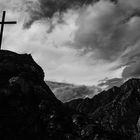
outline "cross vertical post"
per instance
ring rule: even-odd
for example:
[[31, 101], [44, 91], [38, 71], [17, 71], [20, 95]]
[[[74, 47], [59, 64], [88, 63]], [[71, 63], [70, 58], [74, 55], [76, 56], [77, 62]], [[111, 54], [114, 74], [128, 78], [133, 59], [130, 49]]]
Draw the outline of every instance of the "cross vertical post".
[[0, 50], [1, 48], [3, 35], [4, 26], [5, 16], [6, 12], [4, 11], [3, 10], [2, 21], [1, 26], [0, 39]]
[[3, 32], [5, 23], [6, 24], [16, 24], [18, 22], [14, 21], [5, 21], [6, 11], [3, 11], [2, 19], [1, 23], [0, 21], [1, 26], [0, 39], [0, 50], [1, 48], [2, 44]]

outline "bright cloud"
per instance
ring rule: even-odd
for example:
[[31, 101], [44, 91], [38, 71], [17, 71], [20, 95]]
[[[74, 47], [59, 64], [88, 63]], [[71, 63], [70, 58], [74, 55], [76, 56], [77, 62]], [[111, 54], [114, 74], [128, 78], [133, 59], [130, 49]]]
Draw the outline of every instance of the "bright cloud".
[[[134, 75], [133, 74], [131, 66], [135, 66], [135, 69], [139, 69], [137, 65], [139, 65], [138, 59], [140, 52], [139, 46], [140, 30], [140, 18], [137, 10], [140, 8], [137, 6], [139, 1], [135, 0], [132, 4], [132, 0], [127, 1], [123, 0], [117, 4], [109, 1], [110, 0], [101, 0], [95, 3], [92, 1], [87, 4], [83, 4], [82, 6], [73, 7], [73, 3], [65, 8], [60, 15], [60, 8], [56, 8], [51, 17], [46, 14], [42, 14], [47, 10], [44, 6], [44, 11], [38, 9], [38, 3], [44, 1], [30, 0], [26, 1], [16, 0], [0, 0], [0, 11], [5, 10], [6, 8], [7, 13], [6, 20], [18, 20], [18, 25], [6, 25], [5, 28], [2, 48], [22, 53], [31, 53], [36, 61], [43, 67], [47, 80], [62, 81], [79, 84], [90, 84], [88, 85], [98, 84], [98, 81], [108, 77], [108, 81], [113, 78], [119, 78], [120, 82], [122, 77], [127, 78]], [[26, 29], [24, 28], [26, 23], [31, 24]], [[78, 0], [75, 5], [79, 4]], [[130, 70], [132, 74], [128, 74]]]

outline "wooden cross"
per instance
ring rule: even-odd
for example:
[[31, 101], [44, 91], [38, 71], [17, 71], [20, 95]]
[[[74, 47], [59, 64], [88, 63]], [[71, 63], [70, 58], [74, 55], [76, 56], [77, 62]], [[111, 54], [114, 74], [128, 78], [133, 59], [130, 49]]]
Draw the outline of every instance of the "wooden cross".
[[14, 21], [5, 21], [6, 11], [3, 11], [2, 19], [1, 23], [0, 21], [1, 26], [0, 39], [0, 50], [1, 48], [2, 44], [3, 32], [5, 23], [6, 24], [16, 24], [18, 22]]

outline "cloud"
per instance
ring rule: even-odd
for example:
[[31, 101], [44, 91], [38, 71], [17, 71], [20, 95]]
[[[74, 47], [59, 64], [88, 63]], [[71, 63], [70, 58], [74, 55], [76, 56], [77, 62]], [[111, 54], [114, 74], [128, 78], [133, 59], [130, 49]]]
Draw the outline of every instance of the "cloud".
[[[2, 48], [14, 51], [20, 53], [31, 53], [38, 64], [44, 69], [45, 73], [45, 79], [50, 80], [56, 81], [60, 81], [60, 82], [64, 80], [71, 83], [91, 85], [97, 84], [97, 81], [107, 76], [108, 77], [119, 76], [113, 71], [108, 70], [115, 64], [113, 63], [98, 62], [90, 59], [88, 54], [83, 56], [77, 55], [78, 51], [74, 48], [68, 46], [64, 43], [73, 40], [73, 36], [77, 28], [76, 23], [77, 18], [79, 14], [75, 11], [70, 11], [64, 14], [64, 18], [66, 22], [65, 24], [56, 24], [52, 31], [48, 33], [47, 32], [50, 26], [48, 22], [42, 20], [37, 22], [34, 22], [30, 28], [26, 30], [22, 28], [24, 20], [19, 20], [17, 25], [7, 25], [5, 26], [3, 42]], [[15, 20], [21, 16], [19, 12], [14, 12], [11, 10], [7, 11], [6, 20]]]
[[98, 93], [101, 92], [101, 89], [96, 86], [86, 86], [82, 85], [80, 86], [66, 83], [62, 83], [52, 82], [47, 81], [46, 83], [47, 83], [54, 93], [56, 97], [60, 100], [64, 102], [71, 101], [69, 100], [80, 98], [85, 98], [87, 97], [91, 98]]
[[[71, 83], [94, 85], [94, 84], [98, 84], [98, 81], [108, 76], [108, 79], [117, 78], [121, 78], [121, 75], [126, 78], [125, 73], [126, 69], [133, 67], [137, 64], [139, 64], [138, 60], [140, 52], [139, 46], [140, 44], [139, 40], [140, 36], [140, 22], [138, 1], [134, 0], [133, 6], [131, 6], [132, 1], [127, 4], [127, 0], [116, 2], [117, 1], [102, 0], [98, 1], [96, 0], [82, 1], [78, 0], [74, 1], [64, 0], [24, 0], [0, 0], [0, 10], [6, 9], [7, 13], [6, 20], [18, 20], [18, 25], [6, 25], [4, 33], [3, 44], [3, 48], [22, 53], [31, 53], [36, 61], [45, 69], [46, 79], [58, 81], [67, 81]], [[26, 28], [27, 30], [23, 29], [23, 23]], [[123, 69], [125, 69], [124, 73], [122, 74]], [[54, 5], [51, 6], [52, 2]]]
[[32, 24], [38, 20], [43, 20], [45, 19], [51, 21], [53, 17], [57, 17], [58, 19], [59, 24], [60, 22], [62, 23], [64, 22], [63, 19], [63, 14], [67, 12], [68, 10], [72, 10], [77, 9], [85, 5], [91, 4], [92, 3], [97, 1], [99, 0], [70, 0], [72, 1], [66, 0], [37, 0], [34, 2], [26, 3], [27, 7], [27, 10], [29, 14], [29, 18], [27, 22], [24, 25], [25, 28], [29, 28]]
[[118, 0], [119, 4], [123, 7], [129, 9], [140, 9], [140, 1], [138, 0]]
[[118, 5], [120, 4], [115, 4], [109, 1], [100, 1], [93, 5], [91, 5], [82, 10], [77, 21], [77, 25], [78, 29], [76, 30], [73, 42], [71, 42], [71, 45], [75, 47], [82, 54], [90, 53], [92, 57], [109, 61], [114, 61], [123, 55], [124, 51], [129, 47], [133, 46], [135, 42], [139, 40], [140, 35], [139, 28], [140, 28], [139, 23], [139, 17], [138, 13], [133, 11], [133, 9], [129, 12]]
[[[71, 32], [76, 29], [75, 28], [75, 15], [69, 14], [71, 15], [66, 15], [67, 20], [67, 24], [63, 25], [58, 25], [54, 28], [53, 32], [49, 33], [46, 32], [47, 28], [46, 21], [45, 23], [41, 22], [37, 22], [32, 25], [30, 29], [26, 30], [25, 31], [22, 27], [22, 21], [15, 25], [10, 26], [10, 25], [5, 26], [3, 42], [2, 48], [5, 49], [11, 50], [20, 53], [31, 53], [36, 61], [37, 63], [41, 65], [45, 72], [45, 78], [48, 80], [52, 80], [61, 81], [65, 80], [71, 82], [71, 83], [84, 84], [94, 84], [94, 79], [89, 75], [93, 75], [95, 72], [99, 71], [98, 69], [99, 65], [95, 68], [91, 66], [91, 69], [89, 68], [87, 63], [88, 59], [88, 56], [82, 57], [77, 56], [75, 50], [66, 46], [64, 46], [64, 42], [65, 42], [71, 39]], [[13, 20], [9, 15], [14, 15], [10, 13], [7, 13], [6, 19], [7, 18]], [[100, 77], [97, 73], [95, 79]], [[105, 66], [105, 72], [107, 71], [108, 67]], [[89, 83], [89, 78], [93, 79]]]
[[98, 85], [98, 86], [102, 88], [109, 89], [115, 86], [117, 86], [118, 87], [122, 85], [124, 81], [123, 78], [114, 78], [110, 79], [106, 78], [103, 80], [102, 79]]
[[131, 47], [133, 48], [129, 49], [127, 53], [122, 57], [122, 61], [127, 63], [123, 66], [125, 67], [122, 73], [122, 77], [125, 79], [131, 78], [134, 77], [140, 77], [140, 46], [139, 48], [140, 44], [140, 41], [139, 40]]
[[126, 79], [134, 77], [140, 77], [140, 61], [138, 61], [125, 68], [122, 74], [122, 76]]

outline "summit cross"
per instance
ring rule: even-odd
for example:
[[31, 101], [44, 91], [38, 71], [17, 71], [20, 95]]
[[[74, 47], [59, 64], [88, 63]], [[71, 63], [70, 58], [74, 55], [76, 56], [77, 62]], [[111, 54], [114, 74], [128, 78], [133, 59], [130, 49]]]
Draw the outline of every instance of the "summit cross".
[[2, 19], [1, 23], [0, 21], [1, 26], [0, 39], [0, 50], [1, 48], [2, 44], [3, 32], [5, 23], [6, 24], [16, 24], [18, 22], [14, 21], [5, 21], [6, 11], [3, 11]]

